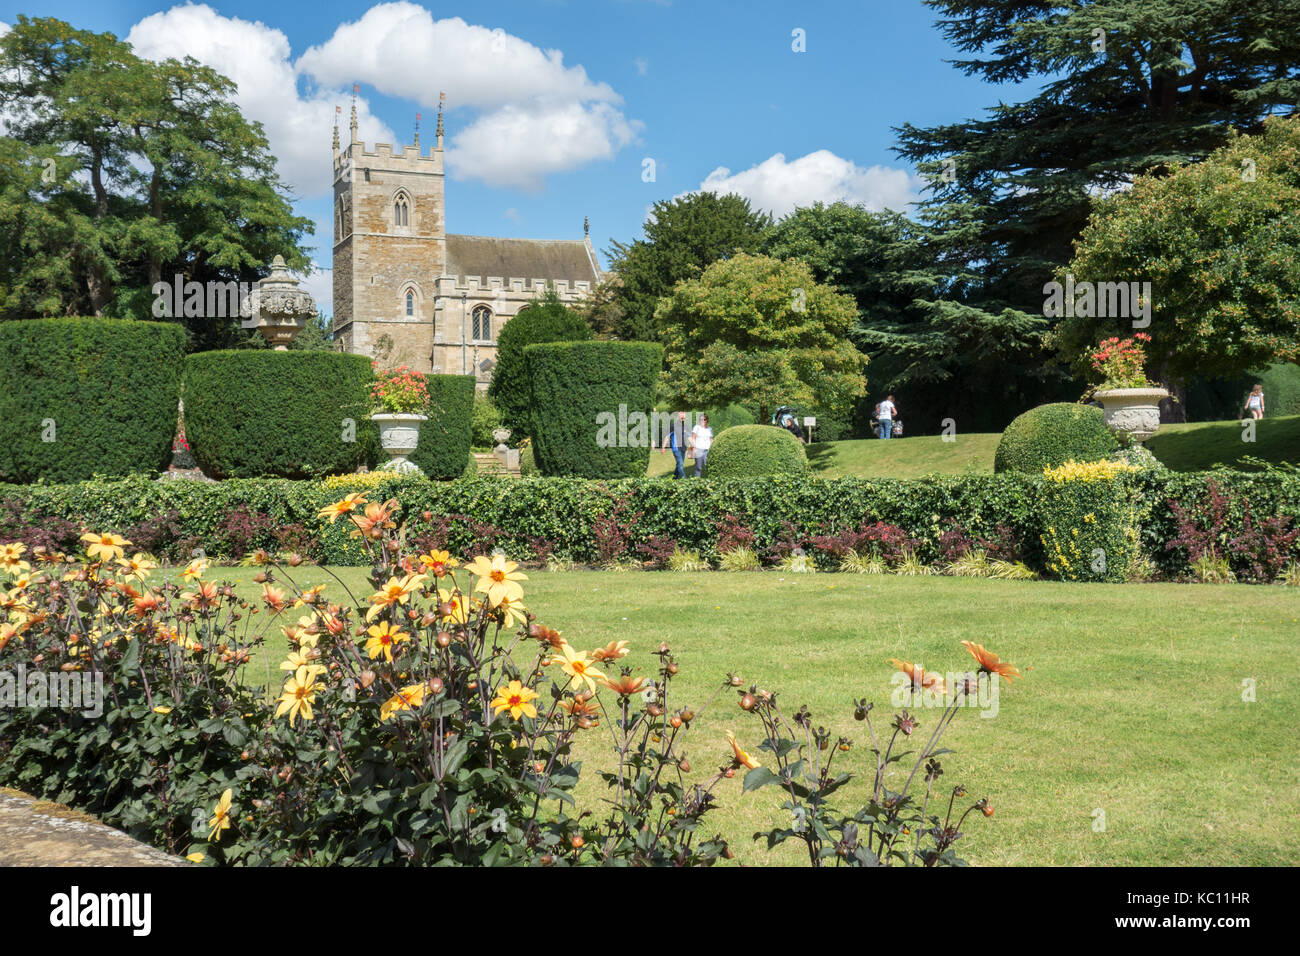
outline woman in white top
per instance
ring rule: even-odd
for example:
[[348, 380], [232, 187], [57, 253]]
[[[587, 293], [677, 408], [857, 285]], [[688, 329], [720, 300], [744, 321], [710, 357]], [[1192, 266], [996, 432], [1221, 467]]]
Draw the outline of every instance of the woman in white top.
[[1253, 418], [1257, 420], [1262, 418], [1264, 413], [1264, 397], [1261, 384], [1255, 384], [1247, 400], [1247, 409], [1251, 414]]
[[707, 460], [707, 455], [713, 439], [713, 432], [708, 423], [707, 415], [701, 414], [698, 421], [691, 433], [695, 462], [694, 471], [695, 477], [701, 477]]

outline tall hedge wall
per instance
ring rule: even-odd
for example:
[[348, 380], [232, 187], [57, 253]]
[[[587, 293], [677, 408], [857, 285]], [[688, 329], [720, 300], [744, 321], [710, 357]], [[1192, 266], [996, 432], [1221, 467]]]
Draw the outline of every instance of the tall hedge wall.
[[97, 474], [113, 476], [157, 472], [167, 467], [176, 430], [185, 337], [183, 329], [176, 324], [92, 318], [62, 318], [0, 322], [0, 478], [21, 482], [37, 480], [76, 481]]
[[365, 356], [313, 351], [229, 350], [193, 354], [186, 360], [184, 393], [186, 434], [198, 463], [207, 475], [217, 478], [272, 476], [302, 478], [349, 472], [377, 456], [377, 430], [368, 417], [371, 410], [368, 387], [372, 378], [371, 363]]
[[[541, 472], [549, 476], [575, 476], [591, 478], [639, 477], [645, 474], [649, 459], [649, 416], [653, 407], [654, 389], [662, 364], [663, 348], [656, 343], [588, 341], [536, 344], [524, 349], [533, 389], [536, 461]], [[635, 430], [639, 415], [644, 423], [640, 438]]]
[[421, 424], [419, 444], [409, 459], [421, 468], [426, 477], [436, 479], [452, 479], [461, 477], [465, 472], [470, 456], [475, 389], [475, 378], [470, 375], [453, 375], [431, 374], [426, 376], [430, 397], [430, 408], [427, 421]]

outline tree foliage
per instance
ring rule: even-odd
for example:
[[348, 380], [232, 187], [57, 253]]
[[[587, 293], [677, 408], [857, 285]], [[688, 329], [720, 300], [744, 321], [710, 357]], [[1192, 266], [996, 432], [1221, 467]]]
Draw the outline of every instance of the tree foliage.
[[616, 241], [607, 253], [617, 280], [610, 305], [603, 311], [610, 336], [620, 339], [662, 341], [662, 330], [656, 325], [655, 311], [661, 298], [668, 295], [679, 281], [698, 277], [710, 264], [738, 253], [758, 253], [772, 222], [770, 215], [752, 210], [747, 199], [733, 194], [724, 195], [702, 192], [655, 203], [644, 227], [645, 238], [625, 245]]
[[668, 401], [680, 407], [705, 407], [740, 403], [758, 410], [760, 422], [781, 403], [843, 411], [865, 392], [864, 370], [868, 361], [847, 338], [857, 315], [854, 300], [815, 280], [811, 269], [803, 263], [743, 254], [709, 266], [698, 279], [680, 281], [656, 312], [656, 321], [664, 331]]
[[[57, 19], [22, 17], [0, 41], [0, 108], [6, 115], [6, 136], [0, 138], [0, 218], [5, 238], [0, 244], [0, 317], [81, 314], [134, 317], [151, 315], [153, 284], [180, 274], [188, 281], [254, 281], [277, 253], [297, 270], [309, 264], [299, 241], [312, 230], [310, 220], [294, 215], [260, 125], [245, 120], [234, 103], [235, 83], [193, 59], [146, 62], [112, 34], [79, 30]], [[220, 323], [208, 318], [188, 322], [193, 346], [210, 347], [246, 338], [235, 317]]]
[[[1139, 176], [1132, 189], [1101, 199], [1076, 248], [1075, 258], [1059, 275], [1072, 274], [1077, 282], [1151, 282], [1152, 306], [1147, 350], [1151, 369], [1178, 382], [1195, 375], [1232, 377], [1277, 360], [1300, 361], [1300, 153], [1300, 118], [1270, 118], [1260, 136], [1237, 136], [1203, 162], [1181, 166], [1167, 176]], [[1105, 336], [1131, 332], [1130, 319], [1074, 315], [1062, 320], [1056, 342], [1067, 360], [1083, 363], [1087, 349]]]
[[922, 206], [922, 219], [934, 229], [942, 300], [956, 304], [933, 307], [917, 331], [919, 336], [1017, 339], [997, 377], [1001, 383], [1024, 390], [1052, 382], [1044, 373], [1043, 285], [1072, 257], [1072, 245], [1086, 224], [1093, 194], [1121, 188], [1138, 175], [1161, 171], [1175, 163], [1199, 161], [1226, 142], [1232, 129], [1255, 133], [1268, 113], [1292, 109], [1300, 99], [1300, 4], [1247, 5], [1237, 0], [1093, 0], [1089, 2], [1039, 2], [1035, 0], [925, 0], [940, 16], [939, 29], [968, 58], [955, 61], [957, 68], [994, 84], [1037, 82], [1037, 91], [1020, 102], [1001, 103], [982, 118], [926, 128], [906, 124], [899, 128], [898, 153], [931, 178], [932, 192]]

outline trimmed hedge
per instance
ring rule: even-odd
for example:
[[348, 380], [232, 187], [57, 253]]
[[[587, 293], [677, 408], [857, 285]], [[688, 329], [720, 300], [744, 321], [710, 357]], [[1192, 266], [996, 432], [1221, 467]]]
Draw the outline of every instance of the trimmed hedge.
[[185, 333], [177, 324], [94, 318], [61, 318], [0, 322], [0, 478], [22, 483], [42, 479], [59, 482], [82, 480], [97, 474], [111, 476], [158, 472], [167, 468], [177, 427]]
[[[118, 532], [161, 557], [185, 561], [196, 547], [211, 555], [230, 555], [235, 541], [246, 549], [295, 547], [315, 560], [336, 564], [365, 564], [363, 553], [345, 521], [327, 524], [316, 517], [321, 507], [359, 489], [371, 500], [395, 498], [403, 504], [409, 536], [432, 534], [445, 522], [445, 544], [461, 556], [502, 547], [515, 559], [544, 553], [590, 562], [598, 556], [598, 534], [612, 515], [628, 527], [628, 557], [653, 538], [667, 538], [710, 559], [717, 556], [718, 522], [731, 514], [752, 530], [759, 551], [792, 534], [806, 536], [857, 529], [881, 520], [897, 526], [917, 541], [916, 556], [925, 562], [939, 558], [939, 539], [954, 520], [974, 535], [993, 537], [1001, 525], [1019, 542], [1020, 558], [1036, 569], [1050, 571], [1041, 538], [1050, 526], [1067, 535], [1073, 526], [1088, 534], [1085, 517], [1107, 503], [1091, 500], [1049, 501], [1055, 492], [1044, 477], [1015, 474], [939, 476], [908, 480], [790, 476], [690, 482], [645, 478], [608, 482], [558, 478], [507, 480], [486, 476], [447, 482], [391, 475], [353, 486], [346, 481], [234, 480], [215, 484], [184, 481], [158, 483], [141, 477], [63, 485], [0, 486], [0, 543], [18, 539], [79, 551], [78, 536], [85, 530]], [[1204, 496], [1209, 481], [1215, 481], [1234, 501], [1223, 533], [1230, 539], [1241, 533], [1247, 501], [1255, 516], [1283, 515], [1300, 520], [1300, 476], [1279, 471], [1250, 473], [1222, 470], [1192, 475], [1140, 472], [1107, 484], [1123, 496], [1110, 503], [1132, 506], [1142, 552], [1168, 577], [1188, 573], [1186, 553], [1165, 547], [1177, 534], [1177, 521], [1169, 502], [1194, 502]], [[1117, 527], [1107, 520], [1098, 531]]]
[[543, 299], [528, 304], [502, 327], [497, 340], [497, 361], [488, 392], [500, 413], [502, 422], [512, 430], [514, 441], [533, 436], [535, 428], [531, 381], [525, 354], [526, 347], [534, 344], [567, 341], [584, 341], [592, 339], [592, 331], [581, 315], [565, 306], [548, 289]]
[[716, 437], [706, 459], [706, 472], [709, 478], [737, 478], [779, 474], [805, 474], [808, 470], [808, 462], [802, 443], [786, 429], [774, 426], [754, 424], [732, 427]]
[[419, 443], [409, 460], [421, 468], [426, 477], [434, 479], [455, 479], [465, 474], [470, 459], [475, 395], [475, 380], [473, 375], [453, 375], [431, 374], [426, 376], [430, 398], [430, 408], [427, 421], [421, 423]]
[[597, 341], [534, 344], [524, 349], [533, 389], [536, 463], [544, 475], [596, 478], [644, 477], [649, 461], [654, 390], [662, 366], [663, 348], [657, 343]]
[[1060, 466], [1070, 460], [1084, 463], [1105, 459], [1120, 447], [1118, 441], [1106, 426], [1101, 408], [1073, 403], [1053, 403], [1033, 408], [1014, 419], [1004, 431], [995, 453], [994, 467], [995, 473], [1011, 471], [1041, 475], [1043, 468]]
[[378, 457], [378, 430], [370, 420], [369, 385], [372, 379], [371, 361], [364, 356], [317, 351], [229, 350], [193, 354], [186, 360], [184, 389], [186, 433], [195, 457], [205, 474], [217, 479], [268, 476], [304, 478], [351, 472]]

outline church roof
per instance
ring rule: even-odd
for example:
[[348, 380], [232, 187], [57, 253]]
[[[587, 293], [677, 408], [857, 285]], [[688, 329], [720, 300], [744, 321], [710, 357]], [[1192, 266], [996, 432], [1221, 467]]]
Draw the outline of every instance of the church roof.
[[600, 272], [589, 244], [584, 240], [550, 240], [516, 239], [447, 234], [446, 238], [447, 260], [447, 273], [459, 279], [468, 276], [488, 277], [559, 280], [590, 282], [593, 286], [600, 281]]

